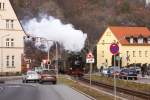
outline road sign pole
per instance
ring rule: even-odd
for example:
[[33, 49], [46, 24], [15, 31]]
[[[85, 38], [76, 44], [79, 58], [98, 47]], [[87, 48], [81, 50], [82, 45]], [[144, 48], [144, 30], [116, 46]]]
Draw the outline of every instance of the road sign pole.
[[115, 71], [116, 61], [115, 57], [116, 58], [114, 54], [114, 96], [115, 96], [114, 100], [116, 100], [116, 76]]
[[91, 86], [91, 80], [92, 68], [92, 63], [90, 63], [90, 88]]
[[110, 46], [110, 52], [113, 54], [114, 58], [114, 67], [113, 65], [114, 71], [114, 77], [113, 75], [114, 79], [114, 100], [116, 100], [116, 78], [115, 69], [116, 63], [116, 59], [115, 55], [119, 53], [119, 48], [118, 44], [114, 43], [113, 42]]
[[89, 75], [90, 79], [90, 88], [91, 86], [91, 82], [92, 78], [91, 80], [92, 69], [92, 65], [94, 62], [94, 57], [92, 53], [93, 52], [89, 52], [86, 57], [86, 63], [89, 63], [90, 65], [90, 71]]

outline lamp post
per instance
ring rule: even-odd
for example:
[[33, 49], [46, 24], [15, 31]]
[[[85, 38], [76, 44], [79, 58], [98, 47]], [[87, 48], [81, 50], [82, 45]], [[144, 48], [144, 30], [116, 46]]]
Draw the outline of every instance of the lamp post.
[[[27, 37], [38, 38], [39, 38], [44, 41], [46, 41], [48, 48], [47, 57], [48, 55], [48, 61], [50, 61], [50, 55], [49, 57], [50, 52], [49, 54], [50, 50], [49, 42], [54, 42], [56, 47], [55, 60], [55, 64], [56, 76], [58, 80], [58, 50], [57, 41], [47, 39], [43, 37], [39, 37], [29, 36]], [[48, 67], [49, 69], [49, 66]]]
[[[3, 38], [9, 36], [11, 34], [7, 34], [5, 35], [4, 35], [0, 37], [1, 41], [1, 76], [3, 73]], [[1, 79], [1, 81], [0, 84], [2, 81]]]
[[57, 76], [56, 76], [58, 80], [58, 71], [59, 71], [58, 68], [58, 51], [57, 42], [55, 42], [56, 48], [56, 57], [55, 61], [56, 59], [55, 65], [56, 63], [55, 67], [56, 65], [56, 74]]
[[[43, 38], [46, 42], [47, 40], [48, 50], [48, 61], [50, 61], [49, 53], [50, 55], [49, 50], [50, 52], [49, 48], [50, 49], [49, 45], [49, 41], [56, 43], [55, 44], [56, 49], [55, 56], [55, 64], [56, 76], [58, 80], [58, 70], [59, 72], [58, 67], [58, 46], [56, 41], [45, 39], [47, 38]], [[49, 69], [49, 65], [48, 63], [48, 67]]]

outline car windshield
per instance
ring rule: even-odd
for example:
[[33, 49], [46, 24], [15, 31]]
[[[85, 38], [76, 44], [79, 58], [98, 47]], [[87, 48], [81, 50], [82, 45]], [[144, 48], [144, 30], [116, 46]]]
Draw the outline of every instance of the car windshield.
[[29, 72], [26, 73], [28, 74], [37, 74], [37, 73], [33, 71], [29, 71]]
[[54, 75], [56, 74], [56, 71], [54, 70], [45, 70], [41, 73], [43, 74], [47, 74]]
[[120, 71], [120, 68], [118, 67], [114, 67], [116, 68], [112, 67], [108, 70], [115, 71]]

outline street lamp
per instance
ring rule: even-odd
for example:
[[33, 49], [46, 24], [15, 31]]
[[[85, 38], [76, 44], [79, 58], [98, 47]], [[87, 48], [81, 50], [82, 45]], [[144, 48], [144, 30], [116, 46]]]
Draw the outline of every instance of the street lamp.
[[[55, 57], [55, 66], [56, 74], [57, 76], [56, 76], [58, 80], [58, 71], [59, 71], [58, 68], [58, 49], [57, 42], [52, 40], [49, 40], [45, 38], [40, 37], [43, 39], [46, 41], [47, 41], [48, 49], [48, 61], [50, 61], [49, 52], [50, 51], [49, 48], [50, 50], [49, 41], [56, 43], [55, 44], [56, 50], [55, 54], [56, 52]], [[49, 63], [48, 66], [49, 70], [50, 68], [49, 67]]]
[[[29, 37], [36, 38], [40, 38], [40, 40], [46, 41], [48, 48], [47, 57], [48, 55], [48, 61], [50, 61], [49, 53], [50, 55], [49, 51], [50, 53], [50, 50], [49, 42], [54, 42], [56, 47], [55, 61], [55, 69], [57, 73], [56, 72], [57, 78], [58, 80], [58, 50], [57, 41], [47, 39], [43, 37], [37, 37], [31, 36], [27, 36], [27, 38], [31, 38]], [[49, 69], [49, 65], [48, 63], [48, 67]]]

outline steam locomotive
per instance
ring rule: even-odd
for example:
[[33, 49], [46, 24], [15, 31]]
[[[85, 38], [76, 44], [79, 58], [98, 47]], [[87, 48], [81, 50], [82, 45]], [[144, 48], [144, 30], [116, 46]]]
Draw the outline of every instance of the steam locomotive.
[[68, 74], [74, 76], [79, 76], [79, 77], [84, 75], [84, 68], [85, 70], [84, 65], [84, 61], [82, 56], [80, 55], [82, 54], [76, 53], [78, 54], [73, 54], [68, 58], [69, 60], [69, 66], [70, 66], [68, 70]]

